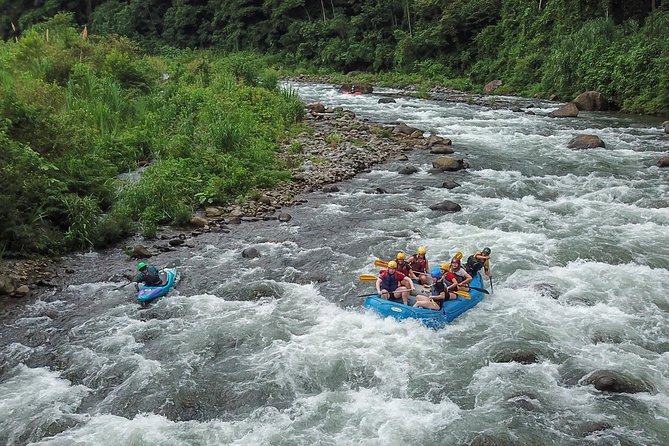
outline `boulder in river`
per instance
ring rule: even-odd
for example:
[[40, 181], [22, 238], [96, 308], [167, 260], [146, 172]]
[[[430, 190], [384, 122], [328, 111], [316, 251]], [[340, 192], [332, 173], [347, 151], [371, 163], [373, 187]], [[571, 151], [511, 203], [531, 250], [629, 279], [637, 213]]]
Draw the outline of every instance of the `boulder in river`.
[[133, 247], [129, 257], [132, 259], [143, 259], [152, 257], [153, 255], [146, 246], [138, 245], [134, 247]]
[[413, 174], [418, 172], [420, 170], [416, 167], [411, 165], [409, 166], [405, 166], [401, 168], [398, 172], [400, 174], [404, 175], [408, 175]]
[[432, 163], [433, 167], [439, 169], [443, 171], [456, 171], [461, 170], [466, 168], [466, 165], [464, 159], [459, 157], [447, 157], [445, 156], [434, 159]]
[[434, 144], [430, 146], [430, 153], [435, 154], [452, 154], [454, 153], [454, 149], [451, 145], [443, 144]]
[[15, 290], [15, 286], [13, 281], [9, 276], [0, 274], [0, 295], [6, 295], [10, 294]]
[[484, 91], [487, 95], [491, 93], [496, 89], [504, 83], [500, 80], [496, 79], [489, 82], [484, 86]]
[[261, 256], [259, 252], [256, 248], [250, 247], [252, 248], [247, 248], [243, 250], [241, 254], [243, 258], [249, 258], [247, 259], [257, 258]]
[[568, 148], [577, 150], [588, 149], [599, 147], [606, 147], [604, 142], [596, 135], [582, 134], [584, 135], [578, 135], [570, 140], [567, 146]]
[[564, 105], [558, 109], [548, 113], [548, 117], [577, 117], [579, 112], [578, 107], [572, 102], [571, 102]]
[[461, 186], [460, 184], [453, 180], [449, 179], [446, 179], [442, 184], [441, 188], [452, 189]]
[[652, 388], [647, 384], [642, 381], [619, 372], [608, 370], [596, 370], [582, 379], [585, 384], [592, 384], [597, 390], [602, 391], [618, 393], [630, 393], [651, 392]]
[[430, 210], [439, 211], [450, 213], [458, 212], [462, 209], [460, 205], [454, 202], [449, 200], [445, 200], [445, 201], [438, 203], [429, 206]]
[[392, 103], [396, 103], [396, 101], [394, 98], [384, 97], [385, 98], [380, 98], [378, 101], [379, 104]]
[[604, 111], [609, 110], [609, 103], [602, 93], [595, 91], [587, 91], [578, 95], [572, 102], [576, 105], [579, 110], [584, 111]]
[[409, 126], [404, 123], [400, 123], [394, 127], [392, 131], [392, 134], [398, 136], [409, 136], [415, 133], [416, 132], [420, 132], [422, 135], [422, 131], [419, 129], [412, 127]]
[[665, 156], [661, 158], [660, 158], [657, 163], [657, 166], [660, 167], [664, 168], [665, 167], [669, 167], [669, 156]]
[[662, 125], [664, 129], [664, 132], [669, 134], [669, 121], [664, 121]]

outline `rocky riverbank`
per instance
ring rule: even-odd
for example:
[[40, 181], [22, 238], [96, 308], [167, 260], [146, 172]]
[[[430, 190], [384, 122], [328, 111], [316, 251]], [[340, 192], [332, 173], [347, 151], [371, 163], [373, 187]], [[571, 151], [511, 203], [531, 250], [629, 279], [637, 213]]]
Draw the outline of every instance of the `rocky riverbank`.
[[[420, 148], [432, 147], [438, 152], [438, 148], [447, 146], [451, 141], [433, 138], [424, 139], [421, 131], [403, 125], [384, 125], [361, 120], [351, 111], [330, 108], [320, 103], [307, 105], [304, 122], [305, 128], [300, 134], [283, 145], [277, 157], [284, 162], [291, 173], [292, 181], [258, 194], [242, 203], [225, 206], [212, 206], [199, 210], [194, 216], [187, 227], [167, 227], [160, 230], [155, 240], [130, 239], [115, 250], [123, 252], [133, 259], [148, 258], [161, 253], [189, 247], [189, 239], [206, 232], [230, 233], [230, 226], [258, 220], [268, 220], [287, 221], [291, 219], [289, 208], [307, 201], [302, 194], [325, 188], [336, 192], [335, 183], [348, 179], [376, 164], [392, 159], [407, 159], [405, 152]], [[0, 297], [22, 298], [37, 290], [65, 285], [68, 281], [67, 276], [73, 269], [58, 258], [43, 258], [30, 260], [0, 260]]]

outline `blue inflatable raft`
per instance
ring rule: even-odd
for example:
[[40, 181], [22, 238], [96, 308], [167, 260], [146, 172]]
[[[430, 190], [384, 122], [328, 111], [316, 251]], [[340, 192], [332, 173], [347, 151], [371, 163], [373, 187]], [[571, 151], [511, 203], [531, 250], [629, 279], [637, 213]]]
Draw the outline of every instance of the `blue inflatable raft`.
[[[416, 308], [399, 303], [383, 299], [376, 294], [367, 296], [364, 303], [364, 307], [370, 309], [383, 317], [392, 317], [398, 320], [409, 319], [409, 318], [416, 319], [429, 328], [439, 329], [452, 321], [465, 312], [478, 304], [486, 295], [482, 292], [473, 289], [469, 291], [471, 298], [469, 299], [459, 296], [454, 300], [450, 300], [445, 302], [441, 310], [433, 310], [420, 308]], [[477, 274], [470, 283], [471, 287], [484, 288], [480, 274]]]
[[159, 272], [163, 284], [156, 286], [143, 286], [138, 289], [137, 301], [143, 304], [163, 296], [167, 294], [174, 284], [176, 279], [176, 268], [167, 268]]

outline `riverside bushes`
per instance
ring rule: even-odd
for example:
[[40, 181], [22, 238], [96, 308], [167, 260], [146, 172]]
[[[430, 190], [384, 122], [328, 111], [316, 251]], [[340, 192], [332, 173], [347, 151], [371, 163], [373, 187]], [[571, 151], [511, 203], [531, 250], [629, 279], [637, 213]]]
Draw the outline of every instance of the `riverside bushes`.
[[[138, 227], [150, 235], [160, 223], [182, 223], [189, 218], [194, 207], [206, 203], [219, 204], [231, 202], [259, 188], [268, 187], [288, 178], [273, 156], [279, 141], [304, 112], [296, 95], [277, 89], [277, 74], [263, 66], [253, 54], [240, 54], [230, 57], [195, 51], [175, 51], [170, 57], [142, 56], [134, 43], [123, 37], [82, 36], [72, 25], [72, 15], [59, 14], [27, 31], [16, 41], [0, 42], [0, 185], [0, 255], [18, 255], [34, 253], [54, 253], [111, 243]], [[136, 169], [139, 164], [149, 164], [138, 180], [119, 180], [118, 174]]]

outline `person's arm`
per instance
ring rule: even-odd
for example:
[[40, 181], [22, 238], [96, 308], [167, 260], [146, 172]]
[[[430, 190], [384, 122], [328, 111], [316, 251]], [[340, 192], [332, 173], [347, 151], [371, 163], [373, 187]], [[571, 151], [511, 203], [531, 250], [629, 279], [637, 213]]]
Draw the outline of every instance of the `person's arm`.
[[465, 274], [465, 278], [460, 284], [460, 286], [466, 285], [472, 280], [472, 276], [463, 269], [463, 270]]
[[376, 282], [376, 286], [377, 294], [381, 294], [381, 292], [380, 287], [382, 282], [381, 278], [378, 278]]

